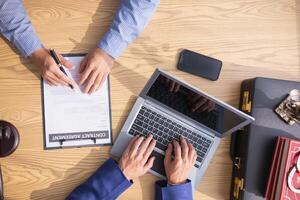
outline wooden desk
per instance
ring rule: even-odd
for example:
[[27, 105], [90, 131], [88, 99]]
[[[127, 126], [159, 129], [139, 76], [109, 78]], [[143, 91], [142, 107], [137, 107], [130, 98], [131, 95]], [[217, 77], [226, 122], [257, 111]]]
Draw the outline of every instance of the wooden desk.
[[[300, 1], [294, 0], [161, 0], [161, 4], [151, 22], [143, 33], [124, 53], [114, 66], [111, 75], [111, 83], [113, 126], [114, 138], [116, 137], [128, 114], [138, 94], [156, 67], [160, 67], [178, 76], [234, 106], [238, 106], [239, 91], [241, 80], [258, 76], [262, 76], [295, 80], [300, 80], [299, 64], [300, 38]], [[30, 199], [62, 199], [73, 189], [81, 183], [103, 163], [109, 156], [110, 147], [102, 147], [43, 151], [41, 93], [39, 76], [35, 68], [26, 60], [19, 57], [4, 40], [0, 38], [0, 118], [7, 120], [15, 124], [21, 133], [21, 144], [15, 153], [9, 157], [0, 160], [4, 176], [5, 196], [7, 200]], [[55, 0], [47, 2], [36, 0], [25, 0], [24, 4], [39, 35], [46, 47], [52, 47], [64, 53], [72, 52], [77, 53], [86, 52], [95, 45], [107, 29], [119, 2], [110, 0], [95, 1], [91, 0]], [[232, 164], [229, 157], [230, 138], [226, 137], [222, 142], [206, 173], [199, 190], [194, 193], [194, 199], [228, 199]], [[176, 70], [177, 55], [181, 48], [187, 48], [221, 59], [224, 63], [220, 78], [216, 83], [200, 78], [194, 77]], [[148, 174], [135, 181], [134, 185], [122, 195], [119, 199], [153, 199], [155, 177]]]

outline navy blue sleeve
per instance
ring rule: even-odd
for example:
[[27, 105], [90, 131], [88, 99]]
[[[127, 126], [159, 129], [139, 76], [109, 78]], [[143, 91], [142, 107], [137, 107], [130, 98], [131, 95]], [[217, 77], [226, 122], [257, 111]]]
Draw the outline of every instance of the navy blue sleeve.
[[180, 185], [169, 186], [165, 180], [160, 180], [162, 181], [157, 181], [155, 184], [155, 200], [192, 200], [193, 198], [192, 186], [190, 181], [189, 180], [185, 183]]
[[115, 199], [123, 192], [133, 184], [124, 176], [124, 175], [117, 164], [114, 160], [110, 158], [84, 183], [77, 187], [66, 199], [69, 200], [111, 200]]

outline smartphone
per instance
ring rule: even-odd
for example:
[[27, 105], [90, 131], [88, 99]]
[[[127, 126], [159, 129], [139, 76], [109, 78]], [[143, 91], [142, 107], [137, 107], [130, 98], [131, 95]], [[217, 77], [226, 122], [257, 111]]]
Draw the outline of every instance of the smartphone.
[[222, 61], [201, 54], [185, 49], [180, 53], [179, 60], [177, 66], [178, 69], [185, 72], [198, 76], [214, 81], [216, 81], [219, 77], [221, 71], [222, 65]]

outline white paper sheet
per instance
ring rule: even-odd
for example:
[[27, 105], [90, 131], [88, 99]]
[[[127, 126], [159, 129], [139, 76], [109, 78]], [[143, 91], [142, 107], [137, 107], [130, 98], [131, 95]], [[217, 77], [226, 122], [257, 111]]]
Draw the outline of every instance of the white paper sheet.
[[[82, 92], [83, 88], [76, 87], [73, 91], [70, 87], [56, 86], [49, 86], [44, 80], [43, 83], [44, 122], [45, 148], [53, 148], [62, 147], [79, 146], [103, 144], [111, 144], [111, 124], [110, 107], [109, 84], [108, 80], [106, 80], [102, 87], [96, 92], [90, 95]], [[67, 74], [73, 78], [77, 83], [79, 79], [79, 69], [80, 61], [84, 58], [81, 56], [70, 56], [66, 58], [72, 62], [74, 66], [72, 70], [66, 70]], [[90, 139], [92, 138], [98, 138], [96, 139]]]

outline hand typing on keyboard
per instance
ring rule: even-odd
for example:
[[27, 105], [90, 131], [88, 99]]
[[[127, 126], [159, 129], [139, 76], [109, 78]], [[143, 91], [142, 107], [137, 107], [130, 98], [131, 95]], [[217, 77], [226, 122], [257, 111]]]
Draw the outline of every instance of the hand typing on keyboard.
[[[190, 173], [190, 172], [196, 161], [197, 155], [195, 150], [193, 146], [182, 137], [180, 137], [180, 144], [175, 140], [173, 140], [172, 144], [170, 143], [169, 142], [168, 147], [165, 154], [164, 165], [165, 165], [165, 169], [168, 181], [168, 184], [173, 185], [181, 184], [185, 183]], [[174, 158], [172, 158], [172, 151], [174, 151]]]
[[[128, 133], [133, 136], [139, 135], [146, 136], [150, 133], [156, 141], [156, 147], [164, 152], [167, 148], [167, 144], [175, 140], [179, 141], [180, 137], [181, 136], [185, 137], [195, 148], [197, 152], [198, 158], [197, 156], [197, 161], [201, 163], [208, 151], [212, 141], [206, 137], [195, 132], [195, 131], [181, 125], [172, 120], [168, 119], [167, 116], [164, 116], [146, 107], [142, 106], [132, 126]], [[212, 122], [214, 122], [211, 117], [207, 118]], [[197, 164], [196, 167], [200, 167]]]
[[156, 142], [153, 138], [152, 134], [151, 136], [150, 134], [145, 140], [145, 137], [136, 135], [136, 136], [132, 138], [122, 156], [119, 162], [119, 165], [121, 170], [128, 180], [131, 180], [145, 174], [152, 166], [154, 162], [155, 158], [153, 155], [150, 159], [150, 156], [155, 146]]

